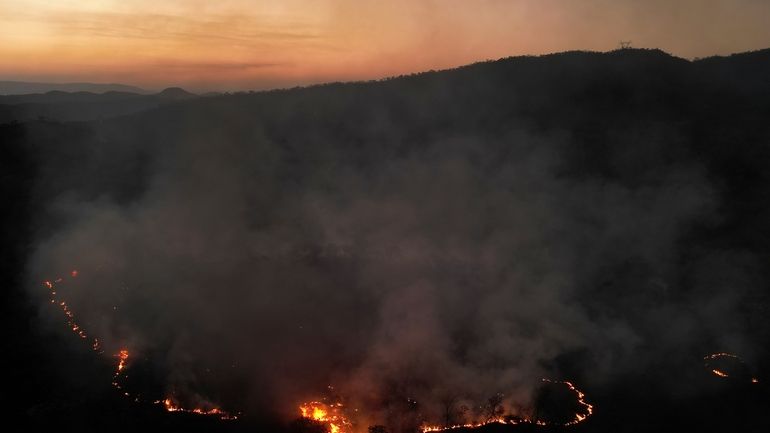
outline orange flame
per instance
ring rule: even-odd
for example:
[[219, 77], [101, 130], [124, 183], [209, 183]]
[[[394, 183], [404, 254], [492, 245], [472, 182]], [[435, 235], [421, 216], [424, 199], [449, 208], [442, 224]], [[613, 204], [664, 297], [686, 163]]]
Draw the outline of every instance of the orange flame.
[[[66, 301], [57, 299], [56, 285], [63, 282], [65, 278], [59, 277], [52, 281], [48, 280], [43, 282], [43, 286], [48, 289], [51, 303], [59, 306], [66, 318], [68, 327], [83, 340], [89, 337], [86, 332], [76, 321], [75, 315], [70, 309]], [[169, 397], [164, 400], [155, 401], [156, 404], [163, 404], [166, 410], [170, 412], [183, 412], [201, 415], [205, 415], [216, 416], [223, 420], [235, 420], [239, 416], [231, 414], [216, 407], [209, 409], [198, 408], [188, 409], [184, 408], [173, 403]], [[122, 390], [119, 378], [124, 375], [124, 371], [127, 367], [129, 357], [129, 353], [128, 349], [122, 348], [115, 356], [118, 360], [112, 382], [112, 385], [118, 390]], [[103, 353], [101, 343], [97, 338], [93, 338], [91, 346], [94, 351], [99, 353]], [[68, 274], [72, 278], [76, 278], [79, 274], [79, 270], [73, 270]], [[124, 396], [129, 397], [132, 395], [127, 392], [123, 392]], [[136, 396], [133, 401], [140, 402], [140, 398]]]
[[117, 372], [118, 374], [125, 368], [127, 360], [128, 360], [129, 354], [128, 350], [124, 349], [123, 349], [121, 350], [120, 350], [117, 356], [119, 360], [117, 368]]
[[[114, 373], [112, 382], [112, 386], [121, 391], [122, 387], [119, 380], [121, 375], [126, 367], [129, 356], [129, 351], [126, 349], [122, 349], [114, 356], [119, 359]], [[131, 395], [124, 391], [124, 395], [128, 397]]]
[[163, 400], [154, 402], [163, 405], [166, 411], [171, 412], [178, 412], [189, 413], [198, 415], [215, 416], [223, 420], [234, 420], [238, 419], [238, 415], [231, 414], [216, 407], [209, 409], [198, 408], [188, 409], [174, 403], [172, 399], [167, 397]]
[[328, 424], [330, 433], [347, 433], [351, 431], [351, 422], [344, 416], [342, 403], [327, 404], [319, 401], [310, 401], [299, 406], [300, 413], [303, 418], [311, 419], [318, 422]]
[[[50, 280], [43, 281], [43, 285], [49, 290], [50, 300], [51, 304], [58, 304], [66, 318], [68, 327], [77, 335], [82, 339], [88, 339], [88, 335], [86, 332], [77, 322], [74, 314], [69, 307], [65, 300], [57, 301], [57, 294], [56, 285], [61, 283], [65, 280], [60, 277], [51, 282]], [[93, 351], [101, 352], [101, 346], [97, 338], [92, 338], [92, 347]], [[73, 278], [77, 276], [79, 271], [74, 270], [69, 273]]]
[[[723, 370], [716, 368], [711, 367], [710, 361], [718, 360], [722, 358], [728, 358], [733, 359], [743, 364], [744, 363], [743, 359], [736, 355], [730, 353], [724, 352], [712, 353], [714, 354], [707, 355], [702, 359], [704, 359], [705, 367], [710, 370], [710, 372], [719, 377], [726, 378], [731, 377], [728, 373]], [[759, 383], [758, 379], [753, 376], [750, 380], [751, 383]]]
[[423, 433], [433, 432], [437, 432], [462, 428], [476, 428], [492, 424], [500, 424], [511, 425], [528, 424], [542, 426], [556, 425], [567, 426], [574, 425], [584, 421], [593, 414], [594, 408], [592, 404], [586, 402], [584, 393], [574, 386], [574, 384], [568, 381], [557, 381], [546, 379], [542, 379], [543, 382], [565, 385], [570, 391], [575, 393], [578, 403], [583, 407], [584, 411], [576, 413], [573, 420], [563, 424], [549, 423], [542, 420], [522, 419], [515, 419], [500, 417], [487, 420], [482, 422], [474, 423], [459, 424], [450, 426], [424, 425], [420, 428]]
[[593, 414], [593, 405], [586, 402], [585, 399], [585, 394], [574, 386], [571, 382], [567, 381], [552, 381], [545, 379], [542, 381], [553, 383], [558, 383], [566, 385], [569, 389], [575, 393], [579, 404], [585, 409], [585, 413], [575, 413], [575, 419], [565, 424], [565, 426], [573, 425], [583, 421], [588, 417]]

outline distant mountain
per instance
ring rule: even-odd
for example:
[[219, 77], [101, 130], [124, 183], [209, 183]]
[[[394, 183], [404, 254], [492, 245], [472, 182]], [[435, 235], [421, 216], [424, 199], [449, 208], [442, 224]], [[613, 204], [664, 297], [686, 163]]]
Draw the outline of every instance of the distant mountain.
[[0, 95], [14, 95], [23, 94], [44, 93], [52, 91], [73, 92], [90, 92], [94, 93], [117, 92], [129, 92], [133, 93], [146, 94], [151, 92], [138, 87], [128, 85], [112, 83], [49, 83], [35, 82], [13, 81], [0, 81]]
[[185, 90], [179, 87], [169, 87], [160, 92], [157, 96], [164, 99], [173, 100], [182, 100], [196, 98], [196, 95]]
[[138, 93], [113, 91], [102, 93], [97, 93], [81, 91], [77, 92], [50, 91], [45, 93], [20, 94], [16, 95], [0, 95], [0, 104], [51, 104], [62, 103], [85, 102], [106, 101], [130, 98], [139, 98], [150, 95], [143, 95]]
[[166, 89], [159, 93], [149, 95], [132, 92], [112, 91], [97, 93], [81, 91], [76, 92], [51, 91], [44, 93], [39, 93], [16, 95], [0, 95], [0, 124], [15, 121], [25, 121], [42, 118], [63, 121], [83, 121], [101, 119], [134, 113], [156, 107], [160, 105], [197, 98], [198, 96], [177, 87]]

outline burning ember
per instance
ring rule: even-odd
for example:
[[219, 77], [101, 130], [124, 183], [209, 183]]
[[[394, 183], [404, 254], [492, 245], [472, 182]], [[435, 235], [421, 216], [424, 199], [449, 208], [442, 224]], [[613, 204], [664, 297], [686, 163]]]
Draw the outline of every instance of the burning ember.
[[563, 384], [571, 391], [575, 394], [578, 403], [584, 410], [584, 412], [577, 412], [574, 419], [564, 424], [566, 426], [577, 424], [583, 421], [593, 414], [593, 405], [585, 401], [585, 394], [574, 386], [570, 381], [554, 381], [546, 379], [543, 379], [544, 382], [559, 384]]
[[129, 355], [128, 350], [124, 349], [120, 351], [118, 355], [119, 361], [117, 368], [117, 372], [118, 374], [124, 369]]
[[[49, 290], [50, 302], [60, 308], [66, 317], [68, 327], [77, 335], [82, 339], [89, 339], [88, 335], [84, 329], [78, 324], [72, 311], [64, 300], [57, 300], [57, 285], [63, 282], [64, 278], [59, 277], [53, 281], [44, 281], [42, 285]], [[217, 407], [207, 409], [199, 408], [187, 409], [173, 402], [171, 398], [166, 398], [163, 400], [158, 400], [153, 403], [158, 404], [162, 404], [167, 412], [181, 412], [199, 415], [215, 416], [223, 420], [233, 420], [238, 419], [238, 416], [227, 412]], [[114, 355], [118, 360], [113, 376], [112, 385], [118, 390], [122, 390], [125, 397], [131, 397], [130, 393], [123, 391], [123, 387], [120, 382], [120, 378], [125, 376], [125, 371], [128, 366], [129, 350], [125, 348], [121, 348], [118, 353]], [[97, 338], [92, 338], [92, 342], [91, 346], [94, 351], [103, 354], [102, 346]], [[76, 278], [79, 274], [78, 270], [73, 270], [68, 274], [72, 278]], [[142, 401], [136, 396], [133, 400], [138, 403]]]
[[[67, 326], [77, 335], [82, 339], [89, 339], [88, 335], [86, 332], [77, 322], [74, 314], [65, 300], [57, 300], [57, 284], [62, 283], [64, 278], [58, 278], [53, 281], [44, 281], [43, 285], [48, 289], [50, 302], [58, 306], [66, 317]], [[98, 339], [94, 338], [93, 337], [91, 346], [94, 351], [101, 352], [101, 347]], [[73, 270], [69, 275], [73, 278], [77, 277], [78, 273], [78, 270]]]
[[[491, 424], [496, 424], [515, 425], [527, 423], [532, 423], [527, 420], [508, 420], [504, 418], [495, 418], [483, 422], [475, 423], [470, 423], [447, 426], [425, 425], [420, 428], [423, 433], [432, 432], [438, 432], [463, 428], [472, 429], [477, 428]], [[533, 424], [540, 425], [547, 425], [543, 422], [539, 421]]]
[[723, 352], [708, 355], [704, 357], [704, 367], [714, 375], [723, 378], [728, 378], [747, 377], [751, 383], [758, 383], [758, 379], [750, 375], [748, 368], [742, 359], [736, 355], [724, 352]]
[[342, 403], [327, 404], [319, 401], [312, 401], [300, 405], [299, 409], [302, 417], [326, 424], [329, 426], [330, 433], [347, 433], [351, 431], [351, 422], [344, 416]]
[[585, 394], [568, 381], [557, 381], [546, 379], [541, 379], [545, 383], [563, 385], [574, 394], [582, 411], [575, 413], [574, 418], [570, 421], [563, 423], [554, 423], [539, 419], [525, 419], [507, 416], [502, 416], [494, 418], [481, 422], [460, 424], [448, 426], [428, 425], [424, 425], [420, 428], [423, 433], [433, 432], [437, 432], [462, 428], [476, 428], [491, 424], [517, 425], [526, 424], [541, 426], [569, 426], [577, 424], [584, 421], [593, 414], [594, 408], [592, 404], [585, 401]]
[[[129, 356], [129, 353], [127, 349], [121, 349], [115, 356], [118, 360], [118, 362], [113, 377], [112, 386], [118, 390], [122, 390], [122, 386], [119, 380], [123, 372], [126, 367]], [[130, 397], [130, 394], [128, 392], [124, 392], [125, 397]]]
[[189, 413], [198, 415], [215, 416], [223, 420], [234, 420], [238, 419], [238, 415], [231, 414], [219, 408], [215, 407], [209, 409], [195, 408], [190, 409], [182, 407], [177, 404], [170, 398], [163, 399], [165, 400], [154, 402], [157, 404], [162, 404], [167, 412], [178, 412]]

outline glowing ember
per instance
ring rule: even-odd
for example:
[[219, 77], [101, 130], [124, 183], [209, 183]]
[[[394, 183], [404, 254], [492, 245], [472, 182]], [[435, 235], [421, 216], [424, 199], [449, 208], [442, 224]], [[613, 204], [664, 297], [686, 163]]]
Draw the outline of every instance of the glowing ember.
[[[121, 374], [126, 367], [129, 356], [129, 352], [125, 349], [121, 349], [115, 356], [118, 360], [114, 375], [113, 374], [112, 386], [119, 390], [123, 389], [120, 383]], [[130, 393], [124, 392], [125, 397], [130, 397]]]
[[[57, 294], [56, 285], [63, 282], [63, 278], [57, 278], [52, 282], [48, 280], [43, 282], [43, 285], [48, 289], [51, 303], [54, 304], [58, 304], [64, 315], [66, 317], [67, 325], [72, 331], [82, 339], [89, 339], [88, 335], [84, 329], [77, 323], [74, 313], [72, 312], [65, 300], [57, 301]], [[94, 351], [101, 353], [101, 346], [98, 339], [94, 338], [93, 337], [91, 346]], [[73, 278], [77, 276], [79, 271], [73, 270], [70, 274]]]
[[585, 399], [585, 394], [574, 386], [571, 382], [567, 381], [552, 381], [547, 379], [543, 379], [544, 382], [556, 383], [565, 385], [576, 395], [578, 403], [582, 406], [585, 411], [583, 414], [579, 412], [575, 414], [575, 419], [563, 425], [567, 426], [576, 424], [583, 421], [591, 415], [593, 414], [593, 405], [586, 402]]
[[170, 397], [163, 400], [154, 402], [157, 404], [162, 404], [167, 412], [178, 412], [189, 413], [198, 415], [215, 416], [223, 420], [234, 420], [238, 419], [238, 415], [231, 414], [222, 410], [222, 409], [215, 407], [209, 409], [195, 408], [190, 409], [182, 407], [174, 402]]
[[[75, 316], [69, 307], [66, 301], [56, 299], [57, 294], [56, 285], [64, 282], [64, 278], [60, 277], [53, 281], [47, 280], [43, 282], [43, 286], [49, 291], [51, 303], [58, 306], [62, 311], [66, 318], [68, 327], [77, 335], [83, 339], [88, 339], [88, 335], [84, 329], [76, 322]], [[172, 412], [184, 412], [198, 415], [215, 416], [223, 420], [235, 420], [239, 416], [228, 413], [219, 408], [215, 407], [209, 409], [197, 408], [187, 409], [176, 404], [169, 398], [165, 398], [167, 399], [155, 401], [154, 404], [162, 404], [167, 411]], [[119, 379], [126, 376], [124, 372], [128, 366], [128, 360], [130, 355], [128, 349], [122, 348], [118, 353], [114, 355], [118, 360], [113, 377], [112, 384], [117, 390], [122, 390], [122, 386]], [[97, 338], [93, 338], [91, 346], [94, 351], [101, 354], [104, 353], [100, 342]], [[72, 278], [76, 278], [79, 274], [78, 270], [73, 270], [68, 274]], [[142, 402], [138, 396], [134, 398], [134, 402]], [[124, 390], [123, 395], [127, 397], [132, 395]]]
[[[550, 424], [540, 420], [533, 421], [528, 419], [509, 419], [500, 417], [498, 418], [493, 418], [482, 422], [459, 424], [448, 426], [424, 425], [420, 428], [422, 432], [437, 432], [462, 428], [466, 428], [471, 429], [493, 424], [515, 425], [526, 424], [545, 426]], [[564, 424], [568, 426], [572, 424]]]
[[343, 407], [342, 403], [327, 404], [319, 401], [312, 401], [300, 405], [299, 409], [302, 417], [314, 420], [328, 425], [330, 433], [347, 433], [351, 431], [351, 422], [343, 415]]
[[[731, 371], [729, 362], [733, 362], [732, 366], [738, 365], [741, 366], [745, 366], [744, 361], [738, 356], [730, 353], [722, 352], [706, 355], [704, 358], [704, 365], [713, 375], [723, 378], [727, 378], [731, 377]], [[758, 379], [754, 377], [750, 377], [750, 383], [759, 383]]]
[[121, 349], [118, 355], [119, 361], [117, 368], [118, 373], [119, 373], [125, 368], [126, 362], [129, 356], [129, 351], [125, 349]]
[[593, 405], [585, 401], [585, 394], [568, 381], [555, 381], [547, 379], [542, 379], [543, 382], [564, 385], [575, 394], [577, 401], [583, 409], [583, 411], [576, 413], [573, 420], [562, 424], [551, 423], [541, 420], [523, 419], [519, 419], [507, 417], [499, 417], [476, 423], [467, 423], [448, 426], [428, 425], [423, 425], [421, 428], [422, 433], [437, 432], [462, 428], [476, 428], [491, 424], [498, 424], [513, 425], [526, 424], [542, 426], [568, 426], [577, 424], [584, 421], [593, 414], [594, 409]]
[[478, 423], [470, 423], [453, 425], [444, 427], [446, 426], [425, 425], [420, 428], [423, 433], [432, 432], [438, 432], [448, 430], [452, 430], [462, 428], [476, 428], [491, 424], [518, 424], [518, 422], [509, 422], [502, 418], [497, 418]]

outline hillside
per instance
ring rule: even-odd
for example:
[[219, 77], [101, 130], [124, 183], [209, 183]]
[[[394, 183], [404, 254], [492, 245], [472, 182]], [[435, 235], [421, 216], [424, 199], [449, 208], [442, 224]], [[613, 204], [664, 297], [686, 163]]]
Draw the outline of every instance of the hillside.
[[[26, 383], [5, 406], [41, 429], [63, 416], [70, 431], [95, 418], [102, 427], [114, 419], [128, 420], [124, 430], [162, 424], [172, 430], [196, 426], [150, 409], [88, 396], [111, 395], [112, 389], [99, 383], [108, 363], [70, 341], [44, 313], [45, 295], [29, 288], [46, 276], [76, 266], [97, 290], [71, 294], [90, 325], [140, 345], [149, 355], [142, 368], [190, 387], [249, 415], [237, 424], [212, 427], [233, 430], [285, 425], [290, 390], [329, 386], [360, 392], [395, 424], [441, 413], [435, 396], [448, 389], [477, 394], [524, 392], [545, 373], [579, 383], [598, 410], [587, 422], [566, 428], [488, 426], [476, 431], [764, 431], [770, 424], [766, 410], [770, 372], [770, 291], [770, 60], [770, 50], [688, 62], [658, 50], [624, 50], [605, 53], [571, 52], [535, 57], [516, 57], [383, 80], [197, 98], [177, 88], [152, 96], [124, 94], [50, 94], [0, 99], [0, 108], [34, 105], [39, 115], [0, 125], [2, 187], [7, 209], [2, 218], [4, 250], [0, 270], [8, 288], [2, 296], [4, 327], [15, 326], [2, 349]], [[703, 355], [725, 350], [739, 351], [759, 385], [720, 379], [703, 368]], [[521, 381], [501, 391], [481, 386], [513, 376]]]

